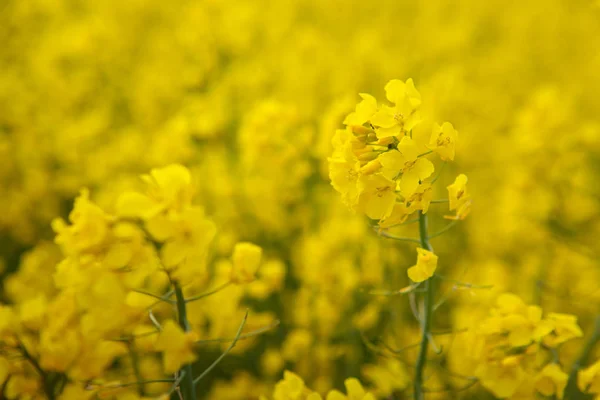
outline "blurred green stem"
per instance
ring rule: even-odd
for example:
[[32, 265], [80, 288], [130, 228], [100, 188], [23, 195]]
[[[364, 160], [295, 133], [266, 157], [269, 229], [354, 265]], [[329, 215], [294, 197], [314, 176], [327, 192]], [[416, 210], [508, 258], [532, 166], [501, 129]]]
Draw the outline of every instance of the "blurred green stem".
[[595, 346], [600, 340], [600, 314], [595, 317], [594, 329], [591, 336], [585, 344], [579, 356], [573, 365], [570, 372], [569, 377], [565, 391], [565, 399], [567, 400], [584, 399], [583, 395], [580, 391], [577, 384], [578, 371], [586, 364]]
[[[423, 377], [429, 343], [430, 333], [434, 299], [434, 287], [433, 276], [424, 282], [425, 287], [425, 291], [423, 309], [423, 314], [421, 319], [421, 343], [418, 355], [415, 369], [414, 388], [414, 400], [424, 400]], [[420, 243], [422, 248], [429, 251], [433, 251], [429, 241], [427, 223], [427, 216], [419, 210], [419, 223]]]
[[[180, 369], [180, 374], [184, 373], [185, 374], [181, 383], [181, 389], [184, 400], [196, 400], [195, 386], [193, 380], [192, 364], [187, 364]], [[178, 321], [181, 328], [186, 332], [191, 330], [187, 317], [186, 302], [181, 288], [178, 283], [174, 283], [175, 289], [177, 307], [178, 317]]]

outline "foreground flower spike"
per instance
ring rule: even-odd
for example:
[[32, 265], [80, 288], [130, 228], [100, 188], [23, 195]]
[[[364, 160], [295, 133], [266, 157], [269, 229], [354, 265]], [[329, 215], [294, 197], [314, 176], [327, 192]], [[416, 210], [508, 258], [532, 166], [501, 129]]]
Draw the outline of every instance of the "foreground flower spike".
[[[392, 80], [385, 87], [386, 97], [394, 106], [380, 105], [372, 95], [360, 93], [362, 100], [344, 121], [347, 129], [337, 130], [332, 140], [334, 154], [328, 159], [331, 184], [342, 196], [344, 203], [350, 208], [378, 221], [381, 228], [390, 228], [405, 221], [410, 215], [419, 211], [427, 214], [432, 194], [431, 185], [435, 178], [435, 160], [427, 158], [431, 154], [437, 154], [442, 161], [453, 161], [455, 154], [455, 149], [458, 133], [448, 121], [440, 125], [434, 124], [429, 143], [413, 137], [412, 131], [421, 121], [419, 110], [422, 100], [411, 78], [406, 81]], [[469, 211], [467, 204], [470, 200], [465, 188], [466, 176], [460, 175], [450, 192], [450, 210], [457, 210], [457, 216], [450, 219], [464, 219]]]
[[[413, 129], [423, 121], [420, 111], [422, 99], [411, 78], [405, 81], [392, 80], [385, 86], [386, 98], [392, 105], [380, 104], [374, 96], [360, 93], [362, 100], [344, 120], [346, 130], [337, 130], [332, 140], [333, 153], [329, 159], [329, 174], [332, 186], [342, 195], [343, 202], [351, 209], [377, 221], [378, 233], [387, 238], [419, 244], [417, 262], [406, 271], [413, 285], [399, 291], [415, 296], [411, 291], [418, 288], [423, 295], [422, 310], [413, 312], [421, 330], [421, 341], [414, 370], [413, 391], [415, 400], [423, 400], [425, 396], [425, 372], [435, 306], [435, 284], [434, 279], [437, 268], [438, 258], [429, 241], [445, 232], [458, 221], [465, 219], [470, 210], [471, 200], [466, 188], [467, 177], [461, 173], [448, 188], [449, 199], [433, 200], [433, 185], [440, 177], [441, 167], [436, 175], [436, 162], [440, 164], [454, 160], [458, 133], [451, 123], [434, 124], [428, 141], [420, 135], [413, 135]], [[427, 215], [431, 204], [449, 203], [449, 209], [456, 212], [456, 216], [444, 216], [454, 221], [430, 236]], [[410, 222], [418, 222], [419, 238], [398, 236], [388, 231]], [[336, 400], [341, 395], [333, 393]], [[359, 395], [350, 398], [363, 398]]]

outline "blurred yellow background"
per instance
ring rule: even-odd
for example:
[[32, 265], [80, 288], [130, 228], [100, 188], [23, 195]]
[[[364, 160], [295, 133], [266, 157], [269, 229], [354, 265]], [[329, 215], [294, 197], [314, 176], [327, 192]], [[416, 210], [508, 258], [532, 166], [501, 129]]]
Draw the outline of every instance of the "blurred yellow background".
[[[94, 202], [111, 211], [120, 192], [141, 186], [139, 175], [153, 168], [179, 162], [191, 169], [199, 203], [219, 228], [212, 258], [228, 258], [236, 241], [249, 240], [262, 246], [273, 273], [247, 287], [238, 305], [219, 314], [206, 309], [219, 306], [217, 299], [191, 310], [224, 327], [220, 333], [231, 338], [246, 305], [265, 317], [253, 330], [278, 318], [282, 325], [268, 335], [247, 341], [210, 376], [204, 392], [208, 399], [246, 399], [265, 394], [286, 368], [296, 371], [316, 391], [339, 387], [347, 376], [361, 377], [382, 394], [406, 388], [414, 355], [408, 351], [402, 364], [380, 360], [365, 345], [361, 332], [372, 338], [386, 328], [396, 329], [394, 348], [418, 341], [418, 328], [405, 299], [367, 296], [365, 288], [397, 289], [409, 285], [405, 270], [414, 263], [414, 249], [376, 236], [365, 218], [348, 211], [329, 184], [327, 165], [333, 135], [364, 92], [383, 98], [383, 87], [388, 80], [413, 78], [423, 97], [423, 112], [434, 121], [451, 121], [460, 133], [456, 162], [445, 167], [439, 197], [458, 172], [468, 174], [474, 209], [468, 219], [432, 243], [440, 257], [439, 272], [450, 278], [479, 285], [493, 285], [493, 289], [448, 290], [448, 299], [437, 312], [436, 330], [459, 331], [487, 313], [496, 295], [508, 290], [549, 311], [576, 314], [585, 333], [600, 308], [599, 236], [600, 232], [600, 3], [586, 0], [489, 1], [185, 0], [0, 0], [0, 249], [4, 303], [20, 304], [42, 293], [52, 297], [54, 267], [61, 258], [49, 223], [56, 217], [66, 217], [81, 188], [90, 188]], [[440, 338], [443, 364], [467, 375], [471, 366], [459, 356], [465, 343]], [[376, 382], [383, 372], [392, 370], [398, 382], [389, 391]], [[430, 398], [471, 398], [483, 389], [468, 392], [432, 394]], [[571, 362], [584, 342], [580, 339], [564, 349], [565, 363]], [[432, 207], [433, 229], [443, 228], [443, 209]], [[446, 371], [432, 371], [431, 387], [444, 386]], [[410, 225], [399, 233], [415, 235]]]

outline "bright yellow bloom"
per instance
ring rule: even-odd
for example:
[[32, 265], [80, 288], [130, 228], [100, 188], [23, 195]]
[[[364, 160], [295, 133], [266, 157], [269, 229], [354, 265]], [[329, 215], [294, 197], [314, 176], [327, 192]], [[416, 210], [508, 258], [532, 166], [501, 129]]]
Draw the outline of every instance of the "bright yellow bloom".
[[194, 343], [197, 338], [193, 332], [184, 332], [175, 321], [169, 320], [162, 325], [162, 330], [159, 335], [156, 342], [156, 350], [163, 352], [163, 365], [165, 373], [170, 374], [179, 370], [183, 365], [191, 363], [195, 361], [197, 357], [194, 351]]
[[405, 200], [406, 207], [409, 213], [414, 212], [421, 209], [424, 214], [428, 212], [429, 207], [432, 200], [433, 192], [431, 185], [432, 184], [427, 182], [425, 183], [421, 183], [416, 189], [412, 195], [408, 196]]
[[303, 380], [297, 375], [289, 371], [284, 371], [284, 378], [275, 385], [273, 396], [273, 400], [304, 400], [310, 391], [305, 385]]
[[495, 396], [499, 398], [508, 398], [514, 395], [526, 377], [526, 374], [520, 362], [519, 358], [515, 356], [511, 356], [504, 359], [499, 362], [484, 364], [480, 364], [476, 369], [475, 374], [481, 382], [482, 386], [491, 392]]
[[556, 396], [559, 400], [563, 398], [568, 379], [568, 374], [565, 373], [558, 364], [553, 363], [545, 366], [542, 371], [539, 372], [535, 379], [535, 384], [536, 390], [545, 396]]
[[378, 108], [376, 99], [372, 96], [361, 92], [360, 96], [363, 100], [356, 105], [355, 111], [348, 115], [343, 122], [345, 125], [356, 126], [360, 126], [370, 120], [372, 116], [376, 113]]
[[547, 319], [553, 324], [554, 328], [551, 335], [544, 337], [544, 345], [551, 347], [555, 347], [563, 343], [572, 339], [582, 337], [583, 333], [577, 322], [577, 318], [575, 315], [556, 313], [549, 313]]
[[450, 122], [445, 122], [440, 126], [436, 123], [434, 123], [433, 130], [428, 147], [437, 153], [443, 161], [454, 160], [456, 141], [459, 135]]
[[366, 214], [369, 218], [378, 220], [387, 218], [392, 212], [397, 197], [395, 192], [396, 186], [396, 182], [391, 180], [380, 174], [373, 174], [371, 175], [361, 176], [358, 182], [359, 194], [357, 209]]
[[69, 216], [69, 220], [72, 225], [67, 225], [65, 221], [58, 219], [53, 221], [52, 226], [57, 235], [55, 240], [61, 247], [64, 253], [70, 255], [79, 255], [83, 253], [92, 253], [99, 252], [107, 239], [109, 234], [110, 224], [113, 219], [89, 199], [89, 190], [83, 189], [75, 201], [73, 209]]
[[578, 387], [582, 392], [587, 393], [598, 395], [600, 394], [600, 359], [593, 364], [582, 370], [578, 371]]
[[400, 193], [405, 197], [411, 196], [420, 184], [434, 172], [434, 167], [430, 160], [422, 157], [418, 157], [418, 147], [415, 141], [409, 137], [405, 135], [398, 145], [397, 150], [392, 150], [382, 154], [379, 158], [383, 167], [383, 174], [390, 179], [395, 179], [400, 174], [402, 174], [399, 185]]
[[379, 221], [379, 228], [384, 229], [389, 228], [400, 224], [406, 221], [407, 217], [411, 214], [412, 211], [408, 209], [404, 203], [396, 202], [393, 207], [391, 214], [386, 218]]
[[147, 194], [143, 194], [135, 192], [124, 193], [119, 199], [116, 206], [117, 215], [121, 217], [149, 219], [167, 209], [180, 211], [185, 207], [190, 205], [193, 193], [193, 189], [191, 183], [191, 175], [188, 169], [181, 165], [177, 164], [173, 164], [163, 168], [152, 169], [149, 175], [143, 175], [142, 178], [147, 184]]
[[255, 276], [261, 262], [262, 250], [259, 246], [246, 242], [240, 242], [235, 245], [232, 257], [232, 262], [231, 281], [234, 283], [247, 283], [252, 282], [255, 278]]
[[449, 210], [455, 210], [463, 206], [467, 202], [469, 201], [470, 197], [467, 191], [466, 185], [468, 180], [465, 174], [459, 174], [456, 178], [453, 184], [449, 185], [447, 188], [449, 195]]
[[337, 159], [329, 158], [329, 176], [333, 187], [342, 195], [342, 199], [347, 206], [351, 208], [355, 207], [358, 201], [359, 190], [358, 189], [358, 181], [360, 174], [360, 164], [358, 160], [353, 161], [349, 161], [342, 159]]
[[405, 83], [399, 80], [392, 80], [385, 86], [386, 96], [389, 101], [395, 104], [393, 107], [387, 106], [382, 106], [381, 109], [370, 118], [371, 123], [377, 127], [376, 132], [378, 138], [403, 135], [413, 129], [421, 120], [418, 111], [421, 104], [421, 95], [416, 89], [412, 79], [408, 79]]
[[417, 264], [413, 266], [408, 269], [408, 275], [411, 280], [415, 282], [421, 282], [426, 280], [430, 278], [434, 273], [437, 267], [438, 256], [431, 252], [422, 248], [417, 248], [418, 257], [417, 260]]
[[214, 224], [206, 218], [203, 210], [197, 207], [192, 207], [185, 210], [180, 214], [175, 214], [171, 213], [158, 215], [147, 221], [146, 225], [147, 229], [156, 241], [165, 242], [160, 251], [162, 263], [168, 269], [174, 268], [190, 258], [199, 259], [205, 255], [208, 247], [216, 233], [216, 228]]

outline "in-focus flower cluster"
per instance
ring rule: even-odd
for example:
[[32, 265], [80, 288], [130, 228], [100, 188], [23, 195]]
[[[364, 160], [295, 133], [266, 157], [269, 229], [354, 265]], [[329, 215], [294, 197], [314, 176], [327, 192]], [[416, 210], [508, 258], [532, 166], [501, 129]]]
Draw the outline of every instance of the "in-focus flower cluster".
[[[370, 94], [361, 94], [362, 100], [356, 107], [355, 111], [347, 116], [344, 122], [346, 129], [337, 131], [333, 140], [334, 153], [329, 159], [329, 170], [332, 184], [349, 207], [379, 221], [381, 228], [387, 228], [400, 224], [416, 211], [427, 213], [433, 195], [432, 186], [435, 168], [433, 163], [427, 156], [435, 152], [443, 162], [454, 160], [457, 132], [450, 123], [446, 122], [441, 125], [434, 124], [427, 142], [413, 132], [422, 121], [419, 110], [421, 106], [421, 95], [416, 89], [411, 78], [406, 81], [392, 80], [385, 87], [387, 100], [393, 105], [380, 104]], [[457, 217], [462, 219], [467, 215], [470, 198], [465, 190], [466, 178], [463, 174], [448, 189], [451, 203], [450, 210], [457, 210]]]

